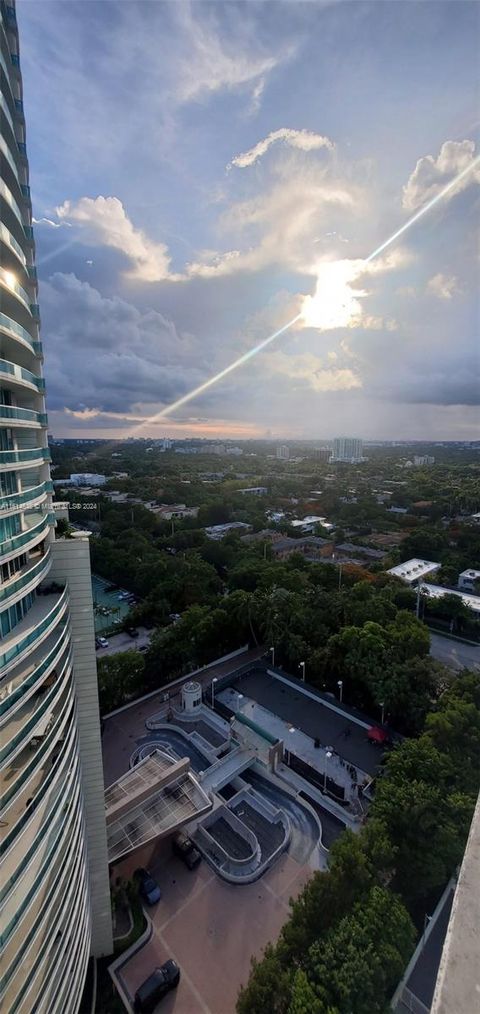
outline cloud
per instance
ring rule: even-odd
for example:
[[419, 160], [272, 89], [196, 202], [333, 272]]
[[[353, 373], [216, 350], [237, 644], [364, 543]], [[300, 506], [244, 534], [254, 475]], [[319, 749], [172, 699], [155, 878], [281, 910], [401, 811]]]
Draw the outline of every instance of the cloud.
[[[475, 157], [475, 143], [469, 139], [461, 142], [448, 140], [444, 142], [436, 159], [431, 154], [418, 159], [415, 169], [403, 189], [403, 207], [410, 211], [414, 211], [438, 194], [441, 189], [470, 164]], [[445, 199], [450, 200], [452, 196], [467, 188], [475, 181], [480, 182], [480, 165], [464, 178], [452, 189]]]
[[303, 151], [311, 151], [324, 147], [330, 150], [334, 150], [334, 144], [329, 138], [304, 129], [298, 130], [287, 128], [281, 128], [271, 132], [266, 138], [260, 141], [251, 149], [234, 157], [227, 168], [234, 166], [240, 168], [250, 167], [269, 150], [272, 145], [279, 141], [284, 142], [291, 147]]
[[98, 196], [94, 199], [85, 196], [76, 202], [68, 201], [56, 209], [57, 216], [66, 223], [67, 219], [81, 227], [84, 242], [108, 246], [121, 251], [131, 261], [133, 266], [126, 274], [132, 279], [147, 282], [153, 282], [168, 279], [175, 280], [177, 276], [170, 274], [170, 258], [167, 246], [152, 240], [141, 230], [137, 229], [129, 219], [119, 198]]
[[328, 366], [324, 366], [321, 359], [316, 355], [308, 353], [293, 355], [276, 350], [268, 359], [268, 366], [275, 373], [288, 377], [293, 387], [298, 386], [298, 382], [315, 392], [320, 393], [357, 389], [362, 387], [362, 380], [351, 368]]
[[208, 376], [210, 352], [191, 334], [179, 331], [171, 321], [155, 310], [141, 310], [120, 297], [107, 298], [87, 282], [82, 282], [72, 274], [55, 273], [48, 281], [42, 283], [42, 316], [48, 340], [45, 368], [49, 408], [79, 410], [95, 407], [99, 410], [127, 413], [140, 402], [153, 402], [158, 408], [201, 383]]
[[213, 9], [204, 8], [201, 15], [194, 14], [194, 7], [189, 2], [175, 5], [176, 18], [182, 44], [181, 51], [177, 54], [173, 97], [180, 104], [196, 101], [223, 90], [230, 90], [251, 85], [252, 99], [255, 104], [259, 104], [266, 78], [280, 62], [291, 57], [295, 49], [291, 44], [280, 49], [278, 53], [268, 52], [260, 43], [249, 19], [235, 17], [235, 11], [231, 12], [231, 31], [223, 31]]
[[447, 301], [451, 300], [453, 296], [460, 292], [460, 288], [458, 283], [458, 279], [454, 276], [447, 276], [439, 272], [431, 278], [427, 284], [427, 291], [438, 298]]

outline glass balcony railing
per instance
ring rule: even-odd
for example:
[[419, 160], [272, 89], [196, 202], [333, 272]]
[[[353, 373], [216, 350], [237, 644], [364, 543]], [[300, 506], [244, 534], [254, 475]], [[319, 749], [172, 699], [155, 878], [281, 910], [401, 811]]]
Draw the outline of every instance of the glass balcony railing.
[[0, 93], [0, 108], [4, 114], [10, 126], [13, 133], [14, 133], [14, 127], [13, 118], [10, 112], [10, 110], [3, 93]]
[[[56, 593], [56, 600], [50, 610], [44, 615], [45, 605], [41, 598], [35, 603], [22, 622], [26, 627], [25, 635], [17, 641], [0, 655], [0, 669], [8, 665], [33, 645], [41, 636], [54, 628], [66, 608], [68, 600], [68, 589], [66, 585], [61, 593]], [[38, 618], [32, 630], [32, 624], [37, 618]], [[48, 596], [46, 600], [48, 606]]]
[[39, 413], [32, 410], [25, 409], [4, 405], [0, 405], [0, 419], [25, 421], [34, 425], [37, 424], [46, 427], [48, 423], [48, 417], [46, 413]]
[[[46, 534], [52, 522], [50, 513], [42, 516], [39, 522], [26, 530], [0, 543], [0, 559], [9, 554], [19, 550], [33, 541], [39, 536], [44, 533]], [[0, 470], [1, 468], [1, 456], [0, 457]]]
[[21, 189], [23, 197], [27, 200], [30, 200], [31, 196], [31, 190], [30, 186], [25, 184], [21, 184]]
[[15, 106], [16, 112], [22, 116], [23, 118], [24, 112], [24, 108], [23, 101], [19, 99], [15, 99]]
[[10, 579], [8, 584], [0, 587], [0, 604], [2, 605], [7, 602], [9, 598], [17, 595], [21, 590], [26, 588], [35, 581], [39, 581], [44, 578], [51, 566], [51, 559], [49, 554], [41, 558], [35, 565], [31, 567], [17, 579]]
[[[22, 788], [28, 784], [31, 777], [40, 769], [44, 771], [44, 775], [35, 793], [36, 806], [34, 812], [25, 808], [19, 819], [15, 821], [2, 840], [2, 849], [5, 859], [5, 879], [0, 884], [0, 899], [2, 900], [9, 886], [9, 880], [18, 866], [18, 855], [7, 857], [7, 852], [12, 845], [17, 844], [20, 832], [29, 821], [37, 825], [33, 830], [31, 842], [22, 844], [28, 849], [25, 859], [26, 863], [41, 841], [42, 837], [48, 833], [52, 826], [52, 821], [56, 812], [55, 800], [48, 800], [47, 795], [51, 790], [53, 783], [62, 778], [62, 768], [71, 763], [75, 750], [74, 711], [72, 694], [70, 695], [58, 716], [58, 721], [24, 766], [20, 776], [5, 792], [5, 814], [11, 800]], [[61, 747], [63, 755], [59, 770], [54, 767], [50, 760], [53, 746]]]
[[26, 290], [16, 281], [12, 275], [13, 274], [0, 266], [0, 282], [6, 287], [8, 291], [15, 293], [21, 300], [29, 310], [33, 313], [33, 307], [38, 304], [31, 304], [30, 297]]
[[41, 354], [42, 350], [41, 342], [35, 340], [29, 332], [6, 314], [0, 312], [0, 328], [8, 332], [12, 336], [20, 338], [24, 343], [28, 344], [32, 351], [37, 354]]
[[50, 492], [53, 492], [53, 484], [50, 479], [34, 487], [28, 488], [20, 492], [8, 494], [0, 497], [0, 511], [4, 512], [15, 509], [23, 509], [31, 505], [33, 501], [40, 500]]
[[22, 263], [23, 267], [28, 270], [25, 255], [20, 245], [12, 234], [3, 223], [0, 223], [0, 238], [13, 249], [19, 259]]
[[[33, 229], [24, 223], [22, 212], [11, 191], [3, 179], [0, 179], [0, 194], [12, 209], [25, 233], [28, 238], [33, 239]], [[27, 228], [31, 229], [31, 236], [27, 236]]]
[[17, 379], [25, 381], [35, 386], [38, 391], [43, 393], [45, 390], [45, 382], [43, 377], [39, 377], [30, 371], [6, 360], [0, 359], [0, 375], [8, 375]]
[[[28, 744], [30, 740], [35, 739], [35, 730], [41, 726], [41, 738], [48, 732], [55, 720], [55, 714], [67, 691], [62, 681], [55, 683], [45, 695], [39, 705], [31, 699], [26, 703], [25, 708], [17, 712], [13, 723], [9, 722], [2, 731], [2, 745], [0, 749], [0, 762], [2, 762], [17, 750], [23, 743]], [[7, 741], [9, 727], [13, 733]]]
[[[51, 456], [48, 448], [35, 447], [27, 449], [19, 450], [0, 451], [0, 471], [3, 464], [16, 463], [20, 464], [24, 462], [51, 462]], [[0, 553], [1, 551], [1, 543], [0, 545]]]
[[18, 69], [20, 66], [20, 62], [19, 55], [15, 53], [10, 53], [11, 61], [12, 66]]
[[[11, 693], [0, 702], [0, 715], [4, 715], [11, 708], [37, 684], [40, 685], [42, 677], [53, 664], [58, 662], [61, 654], [67, 646], [70, 634], [66, 619], [61, 632], [54, 645], [44, 658], [41, 664], [35, 667], [28, 677], [24, 678], [17, 677], [20, 679], [19, 685], [14, 687]], [[59, 680], [63, 677], [59, 676]]]

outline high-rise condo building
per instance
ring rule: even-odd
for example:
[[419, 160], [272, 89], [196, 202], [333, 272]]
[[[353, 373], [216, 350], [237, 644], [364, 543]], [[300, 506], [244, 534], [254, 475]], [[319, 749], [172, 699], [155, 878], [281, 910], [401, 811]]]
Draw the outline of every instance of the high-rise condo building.
[[363, 445], [362, 440], [356, 438], [338, 437], [334, 439], [333, 452], [330, 461], [354, 463], [363, 461]]
[[276, 458], [280, 460], [289, 460], [289, 447], [286, 445], [279, 445], [276, 449]]
[[0, 866], [0, 1008], [9, 1014], [78, 1012], [90, 953], [98, 956], [112, 953], [112, 933], [88, 534], [55, 538], [56, 518], [67, 518], [66, 505], [52, 505], [35, 259], [15, 5], [0, 3], [1, 156], [0, 189], [0, 653], [0, 828], [2, 844]]

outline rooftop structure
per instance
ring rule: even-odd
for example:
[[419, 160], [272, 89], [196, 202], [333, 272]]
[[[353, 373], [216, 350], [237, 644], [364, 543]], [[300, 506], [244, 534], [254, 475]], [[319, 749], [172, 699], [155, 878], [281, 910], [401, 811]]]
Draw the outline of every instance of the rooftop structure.
[[236, 530], [245, 532], [250, 530], [251, 526], [244, 522], [232, 522], [213, 526], [209, 526], [204, 529], [207, 536], [208, 537], [215, 540], [220, 540], [227, 534], [232, 531]]
[[477, 582], [480, 583], [480, 570], [468, 569], [459, 574], [458, 580], [458, 588], [465, 591], [474, 591]]
[[244, 494], [260, 496], [266, 495], [268, 492], [268, 488], [263, 486], [244, 488], [238, 490], [239, 493]]
[[[1, 162], [0, 290], [1, 294], [0, 333], [0, 758], [2, 850], [0, 880], [2, 899], [0, 1007], [9, 1012], [43, 1011], [74, 1014], [79, 1010], [90, 952], [99, 957], [113, 951], [105, 817], [102, 811], [103, 785], [88, 534], [79, 531], [74, 539], [55, 539], [56, 513], [52, 502], [42, 350], [22, 85], [15, 3], [11, 0], [0, 9], [2, 157]], [[57, 517], [68, 516], [62, 504]]]
[[335, 555], [342, 554], [355, 555], [368, 558], [374, 561], [381, 561], [386, 556], [386, 552], [379, 550], [368, 548], [370, 547], [359, 546], [352, 543], [344, 543], [335, 545]]
[[87, 486], [96, 487], [104, 485], [108, 481], [106, 476], [101, 474], [85, 472], [86, 473], [74, 473], [70, 474], [70, 482], [77, 486]]
[[472, 610], [476, 613], [480, 614], [480, 596], [466, 593], [454, 589], [422, 582], [421, 587], [422, 594], [432, 598], [440, 598], [450, 594], [461, 598], [465, 606]]
[[192, 820], [208, 812], [212, 806], [212, 802], [190, 770], [190, 760], [186, 757], [178, 761], [162, 750], [156, 749], [105, 790], [105, 809], [107, 826], [109, 863], [113, 863], [152, 840], [173, 832]]
[[428, 574], [433, 573], [439, 570], [441, 565], [434, 562], [415, 558], [412, 559], [391, 568], [386, 572], [394, 576], [399, 578], [405, 583], [411, 585], [415, 585]]

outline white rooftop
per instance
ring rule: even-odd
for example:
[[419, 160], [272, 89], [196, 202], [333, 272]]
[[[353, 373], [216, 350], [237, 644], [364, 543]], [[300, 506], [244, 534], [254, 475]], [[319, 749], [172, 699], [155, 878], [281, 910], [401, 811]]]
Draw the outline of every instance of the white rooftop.
[[474, 580], [480, 579], [480, 570], [472, 569], [467, 569], [459, 574], [459, 579], [464, 578]]
[[430, 597], [436, 598], [448, 595], [454, 595], [460, 597], [465, 605], [476, 613], [480, 614], [480, 596], [453, 589], [426, 583], [422, 583], [421, 590]]
[[412, 584], [422, 578], [427, 574], [439, 570], [441, 565], [435, 562], [413, 558], [405, 562], [389, 569], [387, 573], [400, 578], [407, 584]]

